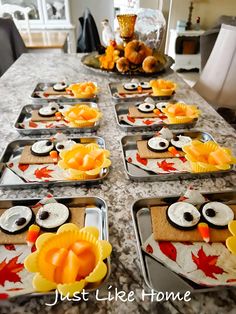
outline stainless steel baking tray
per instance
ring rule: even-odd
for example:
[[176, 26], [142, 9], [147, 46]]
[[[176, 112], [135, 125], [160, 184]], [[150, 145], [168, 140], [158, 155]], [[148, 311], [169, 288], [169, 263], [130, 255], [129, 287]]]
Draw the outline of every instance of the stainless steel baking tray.
[[45, 103], [45, 101], [55, 101], [60, 100], [60, 102], [66, 102], [85, 101], [91, 101], [96, 102], [98, 98], [97, 96], [96, 96], [92, 98], [74, 98], [76, 97], [70, 98], [62, 96], [58, 97], [49, 97], [51, 98], [43, 97], [39, 97], [37, 94], [37, 92], [41, 92], [47, 90], [47, 88], [51, 87], [57, 83], [59, 82], [39, 82], [34, 89], [30, 97], [34, 104], [35, 103]]
[[122, 83], [119, 82], [115, 82], [117, 83], [109, 83], [108, 85], [110, 93], [112, 98], [116, 103], [125, 102], [129, 102], [133, 101], [133, 102], [137, 101], [141, 101], [148, 97], [150, 97], [154, 100], [159, 101], [157, 100], [163, 101], [168, 100], [172, 98], [174, 94], [170, 96], [155, 96], [147, 95], [140, 97], [140, 96], [129, 98], [121, 98], [118, 96], [116, 96], [116, 93], [118, 93], [118, 91], [117, 87]]
[[[38, 140], [42, 140], [42, 138], [35, 138], [33, 139], [28, 139], [16, 140], [9, 143], [3, 152], [0, 161], [0, 188], [6, 188], [17, 189], [28, 188], [47, 187], [71, 185], [89, 186], [102, 183], [102, 182], [107, 176], [109, 172], [109, 168], [103, 169], [98, 178], [94, 179], [84, 180], [62, 180], [47, 182], [27, 182], [14, 173], [12, 170], [6, 167], [6, 163], [13, 157], [16, 157], [20, 155], [25, 145], [31, 145]], [[101, 148], [105, 148], [105, 142], [103, 138], [95, 136], [90, 137], [70, 138], [79, 143], [80, 143], [82, 139], [83, 144], [93, 142], [98, 143]]]
[[[172, 195], [167, 197], [153, 198], [146, 198], [135, 201], [131, 209], [137, 243], [137, 249], [141, 264], [141, 268], [145, 282], [149, 288], [158, 291], [178, 292], [183, 293], [186, 291], [191, 291], [191, 293], [213, 291], [226, 288], [221, 286], [215, 287], [207, 287], [199, 285], [179, 275], [160, 263], [142, 250], [141, 247], [144, 242], [148, 239], [152, 232], [151, 218], [149, 208], [150, 206], [154, 206], [159, 204], [163, 205], [167, 205], [175, 202], [179, 199], [180, 195]], [[236, 203], [236, 190], [227, 192], [211, 193], [202, 193], [211, 201], [219, 201], [234, 204]]]
[[[116, 121], [119, 127], [123, 130], [129, 132], [134, 131], [138, 132], [145, 131], [158, 130], [162, 128], [164, 126], [166, 126], [171, 129], [180, 129], [185, 128], [190, 129], [194, 127], [196, 125], [197, 119], [193, 120], [194, 121], [190, 123], [178, 124], [167, 124], [163, 123], [158, 125], [153, 125], [133, 126], [129, 125], [122, 121], [121, 116], [129, 113], [129, 106], [134, 105], [140, 104], [140, 100], [139, 102], [135, 102], [123, 103], [115, 104], [114, 108], [115, 112]], [[173, 101], [171, 102], [177, 102], [175, 101], [177, 100]]]
[[[86, 197], [55, 197], [56, 200], [61, 203], [66, 205], [68, 207], [86, 207], [85, 218], [85, 226], [94, 226], [99, 229], [100, 239], [109, 241], [108, 216], [108, 210], [106, 202], [102, 198], [91, 196]], [[35, 205], [41, 199], [33, 198], [31, 199], [20, 199], [14, 200], [12, 199], [0, 200], [0, 208], [7, 208], [18, 205], [31, 206]], [[107, 266], [107, 274], [105, 278], [98, 284], [90, 284], [86, 286], [86, 291], [93, 291], [104, 284], [105, 281], [109, 278], [111, 269], [110, 258], [106, 258], [105, 262]], [[53, 292], [48, 293], [34, 293], [33, 295], [39, 296], [52, 294]]]
[[[228, 170], [204, 173], [175, 173], [157, 174], [151, 171], [149, 171], [139, 168], [139, 167], [127, 162], [125, 158], [127, 151], [137, 149], [137, 140], [148, 140], [155, 134], [151, 133], [145, 133], [147, 134], [133, 135], [127, 135], [121, 138], [121, 143], [123, 159], [125, 171], [128, 178], [135, 181], [163, 181], [185, 179], [190, 179], [214, 176], [223, 176], [231, 171], [235, 171], [233, 166]], [[196, 138], [204, 142], [211, 140], [214, 140], [210, 134], [200, 131], [194, 130], [192, 131], [188, 131], [178, 132], [174, 131], [173, 133], [179, 134], [180, 133], [187, 136], [191, 137]]]
[[[61, 131], [68, 134], [72, 133], [76, 133], [95, 132], [99, 127], [99, 121], [96, 122], [94, 126], [81, 128], [69, 127], [51, 128], [36, 128], [38, 129], [30, 128], [31, 129], [22, 128], [21, 125], [26, 119], [30, 119], [33, 110], [39, 110], [43, 105], [47, 105], [48, 103], [47, 102], [43, 104], [31, 104], [23, 106], [14, 124], [14, 128], [22, 135], [46, 134], [51, 134], [56, 132]], [[98, 108], [97, 104], [93, 102], [78, 102], [81, 104], [86, 105], [92, 108]], [[63, 105], [73, 105], [72, 103], [64, 102]], [[60, 104], [60, 101], [55, 101], [59, 104]]]

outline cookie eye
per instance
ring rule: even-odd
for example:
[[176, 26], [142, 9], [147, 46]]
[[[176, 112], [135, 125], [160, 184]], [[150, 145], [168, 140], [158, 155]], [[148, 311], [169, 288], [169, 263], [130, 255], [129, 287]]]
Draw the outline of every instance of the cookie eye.
[[154, 108], [155, 110], [155, 105], [150, 103], [143, 103], [139, 105], [138, 106], [138, 110], [141, 112], [145, 113], [149, 113], [153, 112]]
[[176, 228], [184, 230], [190, 230], [195, 228], [199, 222], [201, 217], [200, 213], [196, 207], [191, 204], [184, 202], [177, 202], [169, 206], [166, 213], [167, 213], [167, 219], [171, 225], [175, 227]]
[[49, 117], [54, 116], [58, 109], [58, 105], [56, 104], [50, 104], [47, 106], [41, 107], [38, 112], [39, 115], [43, 117]]
[[65, 149], [66, 151], [66, 149], [70, 149], [75, 143], [76, 145], [76, 142], [72, 140], [66, 140], [61, 142], [60, 142], [56, 144], [56, 150], [59, 152]]
[[69, 219], [70, 213], [69, 209], [64, 205], [59, 203], [50, 203], [41, 207], [38, 211], [36, 217], [36, 223], [43, 229], [48, 231], [52, 230], [52, 231], [57, 228], [63, 224]]
[[54, 146], [54, 145], [51, 141], [45, 140], [41, 140], [43, 141], [38, 141], [34, 143], [31, 147], [31, 151], [33, 155], [40, 156], [45, 156], [49, 155], [50, 151], [53, 150]]
[[139, 86], [140, 85], [143, 89], [150, 89], [151, 87], [149, 83], [150, 82], [140, 82]]
[[149, 138], [147, 145], [150, 150], [155, 152], [159, 152], [166, 151], [168, 149], [169, 145], [169, 141], [166, 139], [159, 137], [154, 137], [150, 139]]
[[162, 110], [162, 109], [167, 107], [168, 103], [162, 102], [160, 102], [156, 104], [156, 108], [160, 110]]
[[0, 218], [0, 228], [1, 228], [3, 232], [13, 234], [19, 233], [25, 231], [32, 222], [34, 218], [34, 215], [32, 211], [29, 207], [23, 206], [14, 206], [4, 211]]
[[53, 87], [54, 90], [57, 91], [62, 92], [60, 91], [65, 91], [65, 89], [69, 86], [67, 84], [63, 83], [56, 83], [58, 84], [54, 84]]
[[192, 139], [191, 138], [187, 136], [177, 135], [176, 137], [175, 135], [173, 139], [171, 139], [171, 144], [177, 148], [181, 148], [191, 143]]
[[73, 106], [69, 105], [60, 105], [58, 109], [58, 111], [62, 113], [67, 111], [68, 110]]
[[132, 91], [137, 90], [138, 86], [138, 84], [136, 83], [126, 83], [124, 84], [123, 85], [124, 89], [130, 91]]
[[232, 209], [227, 205], [220, 202], [209, 202], [205, 204], [204, 204], [201, 209], [202, 215], [205, 221], [213, 228], [219, 228], [219, 229], [223, 228], [227, 228], [229, 222], [234, 219], [234, 213]]

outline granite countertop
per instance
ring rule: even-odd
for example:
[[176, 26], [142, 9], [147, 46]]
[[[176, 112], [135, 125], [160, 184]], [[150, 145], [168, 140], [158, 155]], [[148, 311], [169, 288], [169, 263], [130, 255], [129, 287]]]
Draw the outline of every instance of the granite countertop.
[[[73, 187], [58, 187], [48, 189], [55, 196], [77, 196], [92, 195], [104, 198], [108, 205], [109, 209], [108, 217], [109, 221], [110, 240], [113, 246], [111, 275], [108, 283], [119, 290], [129, 291], [134, 290], [137, 297], [135, 301], [130, 303], [98, 301], [82, 302], [83, 303], [62, 302], [51, 308], [44, 306], [49, 297], [20, 298], [11, 302], [3, 301], [0, 305], [0, 313], [78, 313], [78, 307], [81, 313], [166, 313], [182, 313], [186, 314], [201, 313], [233, 313], [235, 309], [236, 290], [232, 289], [209, 293], [192, 295], [192, 300], [187, 303], [174, 301], [161, 303], [141, 302], [141, 290], [145, 287], [140, 268], [140, 262], [137, 254], [135, 237], [130, 208], [134, 200], [145, 197], [164, 196], [184, 192], [191, 183], [194, 187], [206, 192], [212, 192], [232, 189], [236, 181], [236, 175], [232, 174], [217, 178], [148, 183], [150, 182], [132, 182], [127, 179], [124, 172], [123, 162], [121, 158], [120, 138], [126, 134], [120, 130], [116, 124], [113, 105], [108, 88], [108, 82], [126, 79], [121, 77], [102, 75], [96, 75], [84, 69], [80, 63], [80, 55], [54, 55], [26, 54], [21, 56], [9, 70], [0, 79], [1, 102], [0, 131], [0, 146], [1, 152], [8, 142], [21, 137], [13, 128], [13, 122], [16, 118], [21, 106], [30, 103], [29, 96], [38, 81], [59, 81], [65, 79], [72, 81], [92, 80], [97, 82], [101, 89], [101, 94], [99, 98], [99, 105], [103, 113], [103, 118], [97, 134], [105, 139], [107, 148], [111, 151], [112, 169], [107, 179], [99, 186], [87, 188]], [[203, 113], [195, 128], [208, 132], [220, 143], [231, 148], [236, 154], [236, 135], [234, 130], [192, 89], [175, 73], [170, 73], [167, 78], [173, 80], [178, 84], [177, 98], [195, 103], [199, 106]], [[43, 188], [38, 189], [0, 190], [0, 198], [44, 197], [48, 190]]]

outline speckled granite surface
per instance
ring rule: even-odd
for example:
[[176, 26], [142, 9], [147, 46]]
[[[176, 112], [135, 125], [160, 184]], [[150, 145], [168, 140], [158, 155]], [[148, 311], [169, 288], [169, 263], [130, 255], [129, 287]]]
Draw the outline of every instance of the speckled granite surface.
[[[236, 290], [232, 289], [213, 293], [193, 295], [190, 303], [176, 302], [152, 303], [147, 301], [143, 303], [140, 299], [141, 291], [145, 286], [141, 273], [139, 259], [137, 255], [134, 231], [130, 211], [131, 205], [134, 200], [144, 197], [162, 196], [183, 192], [190, 183], [195, 187], [203, 191], [221, 191], [227, 189], [232, 189], [236, 182], [236, 175], [229, 175], [220, 178], [202, 179], [192, 181], [186, 180], [155, 183], [135, 183], [126, 179], [124, 171], [119, 140], [124, 134], [116, 124], [113, 109], [113, 104], [107, 86], [108, 82], [115, 81], [121, 77], [96, 76], [91, 72], [84, 70], [80, 63], [80, 55], [62, 55], [56, 57], [52, 55], [27, 54], [22, 56], [5, 74], [0, 80], [0, 90], [1, 94], [0, 103], [1, 112], [0, 119], [0, 146], [1, 152], [8, 142], [21, 137], [11, 128], [21, 106], [30, 103], [29, 96], [38, 81], [58, 81], [66, 78], [72, 81], [89, 80], [97, 81], [101, 89], [101, 95], [99, 101], [99, 105], [104, 115], [98, 135], [104, 137], [107, 148], [112, 152], [112, 170], [107, 180], [102, 185], [92, 188], [68, 187], [60, 187], [49, 190], [56, 196], [75, 196], [92, 195], [99, 196], [105, 199], [109, 207], [109, 222], [110, 240], [113, 246], [112, 263], [112, 272], [109, 283], [120, 290], [135, 290], [136, 298], [135, 302], [130, 303], [114, 302], [99, 302], [92, 299], [88, 302], [78, 303], [66, 302], [60, 303], [52, 308], [44, 306], [49, 297], [27, 298], [20, 298], [11, 302], [5, 301], [0, 304], [0, 313], [64, 313], [68, 314], [81, 313], [162, 313], [206, 314], [215, 313], [235, 313]], [[204, 113], [198, 122], [196, 128], [209, 132], [220, 143], [230, 147], [236, 152], [236, 135], [234, 130], [199, 96], [184, 83], [174, 72], [167, 77], [177, 82], [179, 87], [176, 96], [180, 99], [197, 103]], [[49, 191], [41, 188], [32, 190], [0, 190], [0, 198], [42, 197]]]

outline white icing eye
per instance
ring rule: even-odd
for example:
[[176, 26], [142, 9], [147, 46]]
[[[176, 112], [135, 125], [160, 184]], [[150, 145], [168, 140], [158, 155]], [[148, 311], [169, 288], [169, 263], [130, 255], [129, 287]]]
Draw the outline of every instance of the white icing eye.
[[124, 89], [129, 90], [127, 91], [132, 91], [137, 90], [138, 86], [138, 84], [134, 82], [130, 82], [132, 83], [127, 83], [123, 84]]
[[39, 156], [47, 156], [54, 147], [54, 145], [51, 141], [47, 140], [41, 140], [43, 141], [38, 141], [34, 143], [31, 147], [31, 150], [32, 154]]
[[57, 228], [63, 224], [69, 219], [70, 213], [69, 209], [64, 205], [59, 203], [50, 203], [41, 207], [38, 211], [36, 217], [36, 222], [40, 227], [44, 229], [48, 229], [48, 230]]
[[150, 82], [140, 82], [139, 84], [142, 88], [143, 89], [150, 89], [151, 87], [149, 83]]
[[158, 152], [167, 150], [169, 146], [169, 142], [168, 140], [161, 137], [154, 137], [150, 139], [149, 138], [147, 145], [149, 149], [155, 152]]
[[62, 113], [66, 112], [68, 110], [73, 106], [69, 105], [60, 104], [58, 108], [58, 111]]
[[45, 117], [47, 117], [54, 116], [57, 111], [58, 111], [58, 105], [53, 103], [47, 106], [41, 107], [38, 112], [40, 116]]
[[11, 233], [11, 234], [23, 232], [29, 225], [31, 223], [34, 216], [32, 211], [29, 207], [23, 206], [14, 206], [4, 211], [0, 218], [0, 228], [6, 233]]
[[145, 113], [149, 113], [153, 112], [154, 108], [155, 110], [155, 105], [150, 103], [143, 103], [139, 105], [138, 106], [138, 110], [141, 112]]
[[173, 204], [168, 207], [167, 212], [167, 218], [170, 223], [171, 224], [175, 227], [181, 229], [185, 229], [187, 230], [194, 229], [200, 220], [201, 215], [197, 208], [193, 205], [189, 203], [185, 202], [177, 202]]
[[234, 213], [232, 209], [227, 205], [220, 202], [209, 202], [202, 206], [202, 214], [204, 218], [211, 227], [220, 228], [227, 228], [229, 222], [233, 220], [234, 218]]
[[56, 150], [59, 152], [63, 151], [61, 150], [66, 150], [71, 148], [75, 143], [76, 145], [76, 142], [72, 140], [66, 140], [64, 141], [58, 142], [56, 145]]
[[156, 104], [156, 108], [160, 110], [162, 110], [162, 109], [167, 107], [168, 103], [166, 102], [160, 102]]
[[177, 148], [181, 148], [191, 143], [192, 139], [190, 137], [186, 136], [178, 135], [179, 136], [174, 136], [173, 140], [172, 138], [171, 140], [171, 144]]
[[56, 91], [60, 91], [58, 92], [63, 91], [69, 86], [67, 84], [63, 83], [58, 83], [53, 85], [53, 89]]

